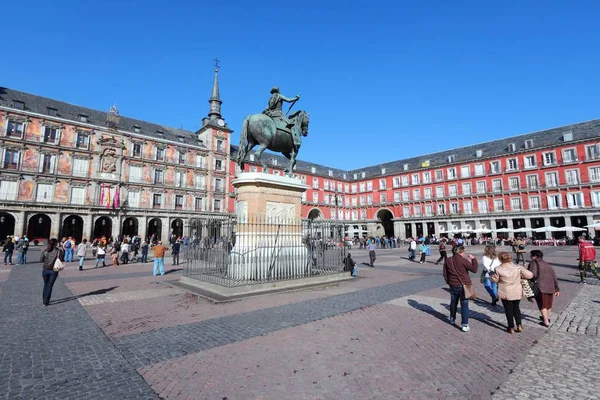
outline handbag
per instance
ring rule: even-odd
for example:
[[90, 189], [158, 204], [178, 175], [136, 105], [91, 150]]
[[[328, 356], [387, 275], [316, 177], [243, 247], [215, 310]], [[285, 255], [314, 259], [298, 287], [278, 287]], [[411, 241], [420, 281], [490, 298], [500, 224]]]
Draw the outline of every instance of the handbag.
[[478, 297], [477, 296], [474, 289], [472, 284], [464, 284], [460, 278], [460, 276], [457, 271], [456, 267], [453, 262], [453, 266], [456, 274], [462, 286], [465, 299], [475, 299]]
[[[481, 274], [480, 279], [480, 283], [484, 284], [485, 282], [487, 270], [486, 271], [485, 267]], [[490, 267], [493, 263], [493, 259], [490, 265]]]
[[[522, 287], [524, 296], [529, 299], [533, 298], [536, 296], [534, 290], [532, 289], [530, 280], [522, 278], [521, 278], [520, 282]], [[521, 269], [519, 266], [519, 275], [522, 276], [521, 273]]]
[[58, 255], [57, 256], [53, 266], [53, 270], [56, 272], [58, 272], [64, 269], [65, 268], [65, 264], [61, 261]]

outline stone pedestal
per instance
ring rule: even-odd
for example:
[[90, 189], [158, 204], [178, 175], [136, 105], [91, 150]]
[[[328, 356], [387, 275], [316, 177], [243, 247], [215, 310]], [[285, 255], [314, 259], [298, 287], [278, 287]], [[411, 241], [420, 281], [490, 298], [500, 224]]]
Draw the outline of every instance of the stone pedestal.
[[307, 248], [302, 242], [303, 237], [301, 211], [302, 194], [308, 187], [299, 180], [289, 177], [250, 172], [252, 173], [241, 173], [232, 183], [237, 192], [237, 209], [236, 242], [231, 253], [231, 263], [228, 268], [229, 275], [234, 279], [253, 280], [282, 279], [301, 276], [309, 273], [309, 256]]

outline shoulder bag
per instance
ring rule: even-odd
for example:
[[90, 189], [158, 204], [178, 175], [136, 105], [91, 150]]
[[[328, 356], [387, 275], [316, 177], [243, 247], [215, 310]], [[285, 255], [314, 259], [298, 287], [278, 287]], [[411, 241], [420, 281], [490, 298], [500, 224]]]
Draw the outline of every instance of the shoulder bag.
[[[475, 299], [478, 297], [477, 296], [474, 289], [472, 284], [464, 284], [460, 278], [460, 276], [457, 271], [456, 266], [454, 263], [452, 263], [456, 274], [458, 279], [462, 286], [465, 299]], [[459, 257], [463, 257], [461, 256], [459, 255]]]
[[[487, 271], [488, 272], [484, 264], [484, 268], [481, 274], [480, 278], [480, 282], [483, 284], [485, 283], [486, 275]], [[491, 260], [490, 267], [492, 266], [494, 260]]]
[[536, 295], [531, 285], [532, 283], [530, 280], [522, 278], [521, 269], [521, 267], [519, 267], [519, 274], [521, 285], [523, 289], [523, 293], [526, 298], [530, 299], [535, 297]]
[[56, 272], [58, 272], [64, 269], [65, 268], [65, 264], [60, 260], [60, 251], [57, 250], [57, 255], [53, 266], [53, 270]]

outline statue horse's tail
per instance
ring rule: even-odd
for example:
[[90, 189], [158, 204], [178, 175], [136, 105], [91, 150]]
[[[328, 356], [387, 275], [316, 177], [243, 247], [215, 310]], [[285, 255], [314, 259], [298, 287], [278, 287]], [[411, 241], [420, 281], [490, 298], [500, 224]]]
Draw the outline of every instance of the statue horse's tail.
[[250, 116], [245, 118], [242, 127], [238, 156], [238, 164], [243, 165], [243, 163], [248, 151], [248, 129]]

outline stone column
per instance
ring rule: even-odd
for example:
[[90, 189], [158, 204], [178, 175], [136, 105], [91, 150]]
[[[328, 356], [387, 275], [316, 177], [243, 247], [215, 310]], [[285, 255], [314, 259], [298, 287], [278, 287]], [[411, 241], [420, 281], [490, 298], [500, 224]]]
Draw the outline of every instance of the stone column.
[[62, 224], [62, 219], [59, 213], [47, 213], [48, 217], [50, 217], [51, 221], [50, 239], [51, 238], [56, 238], [60, 241], [59, 235]]
[[138, 217], [138, 233], [142, 239], [142, 240], [146, 240], [147, 238], [147, 227], [148, 221], [147, 216], [142, 216], [144, 217]]
[[26, 218], [24, 210], [16, 213], [14, 233], [15, 235], [19, 235], [20, 237], [24, 237], [26, 234]]
[[93, 218], [91, 212], [90, 214], [86, 214], [82, 216], [83, 221], [82, 236], [83, 238], [87, 238], [89, 241], [93, 241]]
[[171, 229], [169, 217], [162, 217], [160, 218], [161, 224], [161, 228], [160, 237], [164, 244], [169, 242], [171, 235]]
[[531, 222], [531, 217], [526, 217], [525, 220], [525, 228], [529, 229], [527, 233], [532, 237], [533, 235], [533, 231], [530, 230], [532, 229]]

